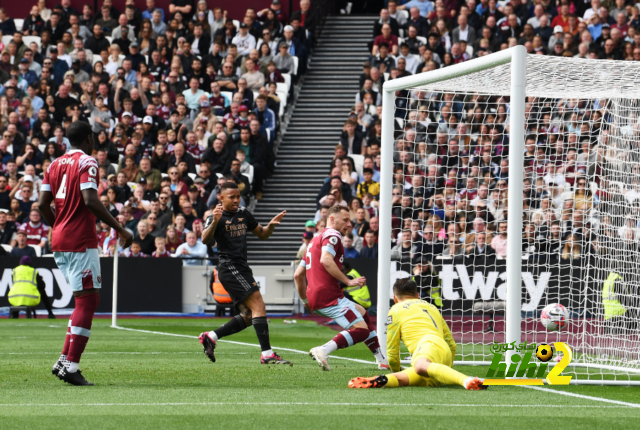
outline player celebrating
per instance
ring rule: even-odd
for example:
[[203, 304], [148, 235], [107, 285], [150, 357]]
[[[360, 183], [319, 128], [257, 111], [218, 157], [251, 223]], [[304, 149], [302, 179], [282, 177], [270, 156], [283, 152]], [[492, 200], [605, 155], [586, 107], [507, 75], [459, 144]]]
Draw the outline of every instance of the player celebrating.
[[[325, 371], [331, 370], [328, 360], [329, 355], [338, 349], [343, 349], [363, 341], [375, 356], [380, 368], [389, 368], [386, 359], [380, 349], [377, 335], [366, 311], [362, 306], [345, 298], [339, 282], [351, 286], [363, 286], [366, 282], [366, 278], [349, 279], [341, 270], [344, 254], [342, 238], [352, 227], [347, 207], [334, 206], [327, 211], [327, 226], [320, 235], [309, 243], [306, 255], [297, 268], [294, 278], [299, 295], [305, 304], [317, 314], [334, 319], [344, 330], [323, 346], [312, 348], [310, 354]], [[309, 285], [306, 285], [306, 275], [308, 271]]]
[[[416, 283], [409, 278], [396, 280], [393, 288], [395, 305], [390, 309], [387, 321], [388, 345], [387, 350], [390, 369], [397, 373], [366, 378], [360, 377], [352, 379], [349, 383], [350, 388], [394, 388], [404, 386], [439, 386], [443, 384], [461, 385], [468, 390], [479, 390], [487, 388], [479, 378], [467, 376], [451, 368], [456, 350], [456, 344], [445, 321], [436, 307], [425, 301], [419, 299]], [[412, 367], [401, 372], [399, 353], [400, 339], [405, 344], [412, 356]]]
[[[62, 380], [73, 385], [94, 385], [86, 381], [78, 368], [80, 359], [89, 339], [93, 316], [99, 302], [99, 290], [101, 286], [100, 263], [98, 251], [98, 239], [96, 231], [96, 217], [110, 226], [119, 234], [122, 246], [127, 247], [131, 243], [132, 235], [114, 219], [101, 202], [98, 195], [98, 165], [95, 159], [88, 155], [94, 149], [92, 127], [87, 122], [75, 121], [67, 128], [67, 135], [72, 149], [57, 159], [48, 167], [40, 192], [39, 208], [47, 223], [53, 227], [51, 245], [56, 263], [73, 291], [76, 305], [70, 319], [62, 353], [51, 372]], [[55, 213], [51, 207], [51, 202], [55, 202]]]
[[200, 334], [199, 338], [205, 353], [211, 361], [215, 362], [214, 352], [217, 340], [241, 331], [253, 324], [262, 350], [261, 364], [293, 364], [280, 357], [271, 349], [268, 324], [266, 316], [266, 308], [258, 286], [247, 263], [246, 234], [248, 230], [264, 241], [271, 236], [275, 228], [286, 214], [285, 210], [274, 217], [266, 228], [260, 225], [249, 211], [240, 206], [240, 190], [234, 182], [226, 182], [220, 186], [220, 204], [215, 208], [212, 215], [207, 218], [202, 236], [203, 243], [207, 244], [215, 237], [220, 255], [218, 269], [218, 277], [224, 288], [229, 294], [240, 313], [218, 329]]

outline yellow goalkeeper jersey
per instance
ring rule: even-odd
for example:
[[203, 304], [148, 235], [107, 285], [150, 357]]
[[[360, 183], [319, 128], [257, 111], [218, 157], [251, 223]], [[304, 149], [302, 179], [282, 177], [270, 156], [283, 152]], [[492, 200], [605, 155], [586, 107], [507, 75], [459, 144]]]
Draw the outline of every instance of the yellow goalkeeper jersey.
[[414, 299], [397, 303], [390, 309], [387, 320], [387, 350], [389, 365], [392, 371], [400, 371], [400, 340], [404, 343], [409, 351], [413, 355], [422, 338], [427, 335], [434, 335], [442, 338], [449, 346], [452, 356], [455, 357], [456, 345], [449, 328], [442, 316], [436, 307], [426, 301], [418, 299]]

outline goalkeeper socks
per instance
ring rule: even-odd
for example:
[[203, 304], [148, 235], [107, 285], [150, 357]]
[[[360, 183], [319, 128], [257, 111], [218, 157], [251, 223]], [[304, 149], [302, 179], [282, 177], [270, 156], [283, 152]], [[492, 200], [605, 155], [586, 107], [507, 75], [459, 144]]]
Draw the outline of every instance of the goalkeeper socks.
[[359, 328], [353, 328], [348, 330], [344, 330], [334, 337], [333, 340], [337, 345], [339, 349], [343, 349], [353, 345], [364, 341], [368, 337], [369, 333], [369, 329]]
[[386, 375], [387, 379], [387, 382], [384, 388], [398, 388], [399, 386], [399, 382], [397, 378], [392, 374], [388, 374], [390, 375]]
[[254, 317], [252, 320], [252, 325], [253, 325], [260, 344], [261, 348], [263, 352], [270, 351], [271, 349], [269, 334], [269, 329], [267, 320], [266, 315], [262, 317]]
[[408, 377], [409, 381], [409, 386], [424, 386], [424, 380], [422, 376], [416, 373], [416, 372], [413, 368], [404, 369], [401, 373], [405, 374]]
[[464, 386], [464, 381], [467, 377], [467, 376], [455, 370], [448, 366], [441, 364], [436, 363], [432, 363], [428, 365], [427, 371], [430, 377], [438, 381], [443, 384], [448, 385], [457, 385]]
[[215, 334], [215, 338], [211, 336], [212, 340], [216, 341], [224, 337], [234, 334], [243, 330], [247, 327], [246, 322], [241, 315], [236, 315], [230, 320], [226, 323], [217, 329], [209, 333]]
[[99, 300], [99, 293], [86, 294], [88, 295], [79, 296], [75, 298], [76, 303], [76, 307], [73, 313], [72, 320], [69, 352], [67, 356], [69, 364], [67, 365], [70, 371], [73, 372], [72, 367], [76, 369], [90, 336], [93, 316], [98, 306]]

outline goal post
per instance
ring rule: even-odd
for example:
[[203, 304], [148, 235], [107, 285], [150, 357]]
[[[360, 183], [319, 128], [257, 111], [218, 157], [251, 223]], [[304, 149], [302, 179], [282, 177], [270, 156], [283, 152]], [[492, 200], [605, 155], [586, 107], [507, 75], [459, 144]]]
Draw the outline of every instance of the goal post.
[[[574, 384], [640, 385], [640, 338], [638, 334], [640, 280], [631, 261], [640, 259], [640, 144], [640, 92], [634, 90], [640, 82], [640, 66], [625, 62], [599, 61], [529, 55], [522, 45], [462, 63], [384, 82], [382, 94], [377, 313], [377, 329], [382, 349], [386, 349], [386, 325], [393, 279], [409, 276], [419, 278], [420, 297], [438, 290], [437, 300], [459, 346], [455, 364], [487, 365], [491, 362], [490, 345], [498, 343], [542, 343], [565, 342], [575, 351], [570, 366]], [[539, 321], [540, 310], [549, 303], [562, 303], [570, 312], [569, 328], [559, 332], [547, 332]], [[621, 282], [605, 283], [611, 273], [619, 273]], [[623, 235], [633, 236], [634, 245], [624, 242]], [[612, 231], [605, 241], [603, 227]], [[424, 284], [426, 278], [438, 284]]]

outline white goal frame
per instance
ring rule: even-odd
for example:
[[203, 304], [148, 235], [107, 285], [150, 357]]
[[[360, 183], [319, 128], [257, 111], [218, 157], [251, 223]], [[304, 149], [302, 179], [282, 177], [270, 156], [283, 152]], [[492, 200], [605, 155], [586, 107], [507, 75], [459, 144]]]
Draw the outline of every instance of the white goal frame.
[[[387, 346], [386, 325], [390, 299], [391, 259], [391, 241], [386, 239], [392, 236], [392, 199], [394, 140], [396, 97], [396, 91], [405, 90], [448, 80], [510, 63], [511, 80], [510, 93], [510, 138], [509, 165], [520, 166], [524, 165], [525, 110], [527, 71], [527, 53], [524, 46], [517, 46], [512, 48], [444, 68], [417, 74], [385, 82], [382, 89], [382, 127], [380, 180], [379, 237], [386, 240], [380, 240], [378, 245], [377, 332], [382, 350], [386, 350]], [[505, 343], [521, 344], [522, 267], [520, 258], [506, 258], [506, 288]], [[517, 256], [521, 254], [523, 221], [521, 216], [511, 216], [507, 228], [507, 256]], [[516, 168], [509, 171], [508, 191], [510, 207], [518, 208], [522, 214], [523, 201], [523, 169]], [[570, 384], [603, 385], [640, 385], [640, 381], [592, 380], [577, 380], [573, 378]], [[454, 361], [459, 365], [490, 365], [489, 361]], [[611, 368], [603, 365], [575, 363], [575, 367]], [[508, 355], [516, 352], [507, 350]], [[635, 372], [629, 369], [621, 370]]]

